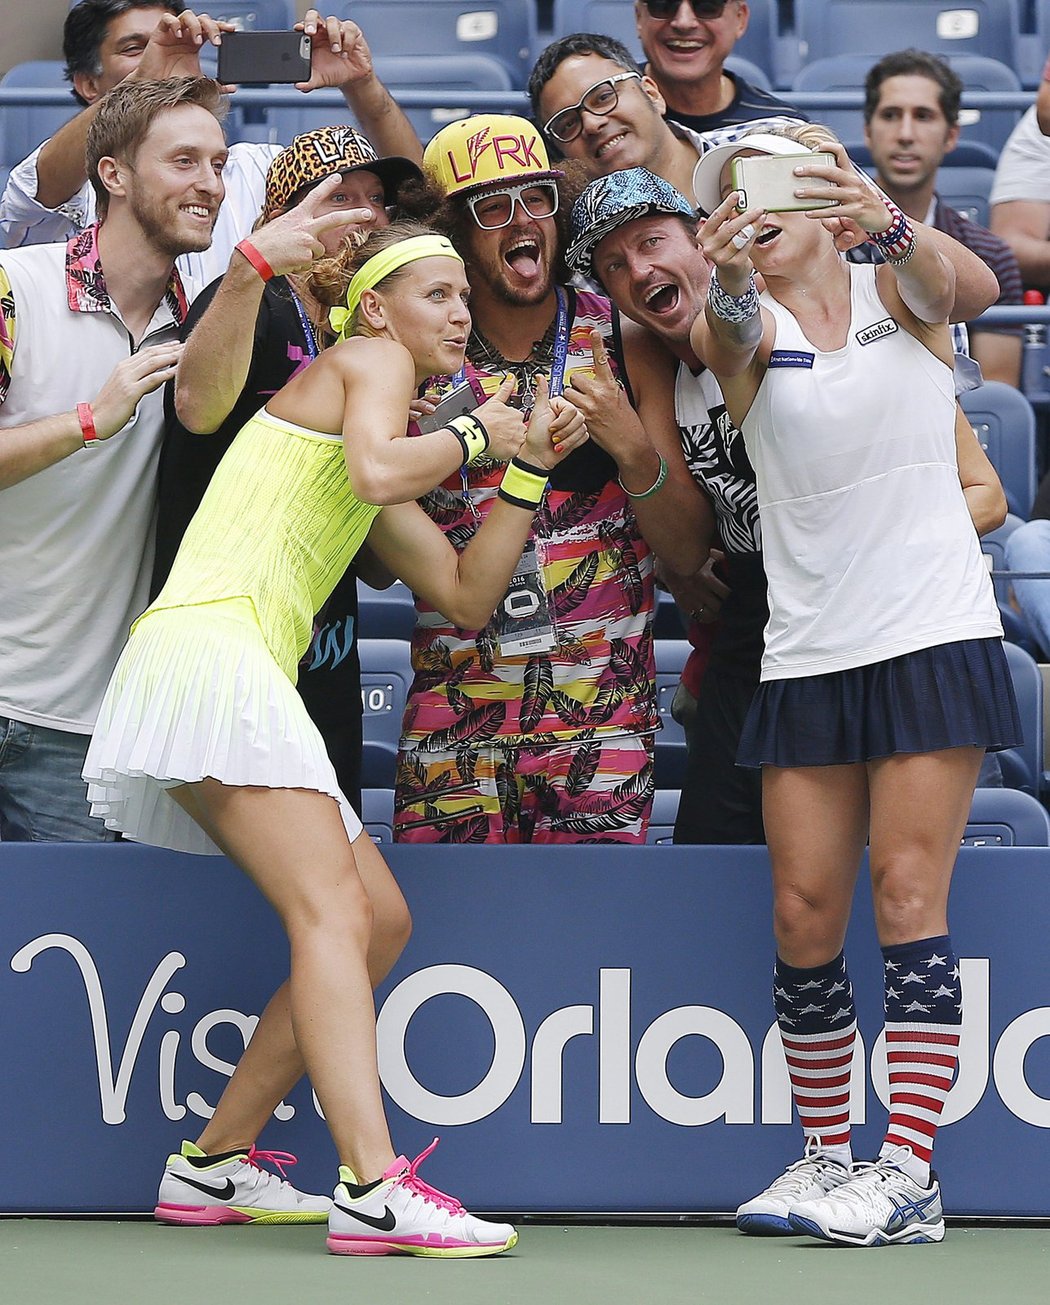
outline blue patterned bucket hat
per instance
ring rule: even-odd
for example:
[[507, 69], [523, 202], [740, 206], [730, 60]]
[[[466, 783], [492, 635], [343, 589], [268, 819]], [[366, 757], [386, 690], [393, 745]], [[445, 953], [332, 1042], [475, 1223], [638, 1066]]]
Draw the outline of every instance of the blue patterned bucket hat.
[[573, 271], [583, 276], [591, 276], [593, 252], [599, 241], [612, 231], [635, 219], [655, 214], [677, 215], [686, 218], [695, 218], [695, 210], [681, 193], [662, 178], [640, 166], [611, 173], [592, 181], [580, 195], [573, 207], [570, 218], [569, 244], [565, 259]]

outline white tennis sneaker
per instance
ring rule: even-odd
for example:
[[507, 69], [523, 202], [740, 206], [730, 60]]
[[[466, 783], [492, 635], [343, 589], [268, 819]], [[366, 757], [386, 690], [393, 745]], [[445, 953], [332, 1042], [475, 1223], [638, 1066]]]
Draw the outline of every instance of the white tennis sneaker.
[[736, 1225], [744, 1234], [772, 1236], [797, 1235], [789, 1216], [800, 1203], [824, 1196], [850, 1179], [850, 1169], [822, 1154], [819, 1139], [811, 1136], [807, 1140], [803, 1158], [793, 1163], [762, 1192], [739, 1207], [736, 1213]]
[[487, 1256], [507, 1250], [516, 1245], [518, 1234], [511, 1225], [486, 1222], [468, 1213], [456, 1199], [433, 1188], [417, 1177], [418, 1166], [436, 1148], [437, 1139], [412, 1162], [399, 1156], [378, 1182], [362, 1190], [352, 1170], [342, 1165], [329, 1218], [328, 1250], [335, 1254], [360, 1255], [410, 1254], [419, 1256], [453, 1258]]
[[[160, 1185], [154, 1216], [160, 1222], [195, 1226], [240, 1223], [286, 1224], [325, 1222], [331, 1205], [331, 1198], [301, 1192], [283, 1177], [285, 1165], [296, 1164], [296, 1157], [284, 1152], [259, 1151], [253, 1146], [247, 1151], [213, 1161], [193, 1143], [183, 1141], [180, 1154], [169, 1155]], [[280, 1170], [282, 1177], [263, 1168], [260, 1164], [273, 1164]]]
[[898, 1166], [910, 1153], [910, 1148], [902, 1147], [872, 1163], [855, 1163], [849, 1181], [822, 1197], [799, 1204], [791, 1211], [790, 1222], [793, 1231], [840, 1244], [865, 1247], [904, 1244], [936, 1243], [944, 1239], [945, 1229], [939, 1183], [933, 1174], [925, 1188]]

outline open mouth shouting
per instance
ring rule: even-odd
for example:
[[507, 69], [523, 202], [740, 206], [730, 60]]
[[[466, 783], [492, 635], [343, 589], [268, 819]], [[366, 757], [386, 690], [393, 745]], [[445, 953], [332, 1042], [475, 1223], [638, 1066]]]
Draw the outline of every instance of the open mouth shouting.
[[539, 241], [532, 236], [520, 236], [505, 250], [503, 262], [522, 280], [532, 280], [541, 274], [542, 255]]
[[661, 283], [648, 288], [643, 295], [643, 304], [646, 311], [655, 316], [664, 316], [674, 312], [679, 303], [680, 295], [678, 287], [672, 283]]

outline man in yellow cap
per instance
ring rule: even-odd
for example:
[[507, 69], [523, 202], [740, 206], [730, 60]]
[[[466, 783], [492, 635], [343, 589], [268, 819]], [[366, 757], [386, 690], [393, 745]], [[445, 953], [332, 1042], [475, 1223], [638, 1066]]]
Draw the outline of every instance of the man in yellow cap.
[[[463, 631], [420, 602], [413, 647], [416, 678], [407, 709], [399, 760], [395, 837], [402, 842], [644, 842], [652, 796], [653, 732], [658, 728], [652, 660], [653, 552], [685, 572], [697, 566], [705, 505], [685, 466], [674, 422], [671, 360], [655, 342], [617, 315], [607, 298], [563, 285], [561, 173], [551, 165], [539, 131], [522, 117], [481, 114], [452, 124], [436, 135], [425, 152], [424, 168], [435, 190], [436, 215], [467, 262], [473, 322], [463, 374], [430, 382], [425, 399], [468, 408], [482, 401], [509, 372], [516, 380], [514, 403], [528, 412], [537, 377], [546, 377], [552, 394], [583, 409], [592, 439], [555, 468], [517, 574], [494, 620], [482, 631]], [[458, 548], [465, 545], [490, 507], [504, 469], [491, 461], [474, 461], [421, 502]]]

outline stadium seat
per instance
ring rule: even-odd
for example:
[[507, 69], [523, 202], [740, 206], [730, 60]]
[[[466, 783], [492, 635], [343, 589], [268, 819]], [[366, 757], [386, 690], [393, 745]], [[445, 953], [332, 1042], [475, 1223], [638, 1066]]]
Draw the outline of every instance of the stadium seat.
[[988, 167], [942, 166], [938, 171], [936, 182], [937, 193], [944, 202], [970, 220], [987, 227], [990, 189], [994, 178], [994, 170]]
[[287, 31], [292, 29], [298, 20], [294, 0], [216, 0], [204, 10], [216, 20], [229, 22], [239, 30], [250, 31]]
[[726, 59], [724, 67], [759, 89], [771, 92], [773, 88], [771, 76], [763, 67], [747, 59], [739, 57], [735, 53]]
[[911, 46], [938, 54], [973, 54], [996, 59], [1012, 68], [1017, 64], [1021, 0], [899, 0], [794, 0], [795, 33], [802, 65], [847, 51], [853, 54], [877, 56]]
[[993, 576], [993, 585], [1006, 638], [1034, 656], [1037, 650], [1032, 634], [1025, 619], [1011, 606], [1009, 594], [1011, 582], [1006, 574], [993, 574], [1006, 572], [1005, 544], [1008, 537], [1023, 521], [1019, 516], [1010, 513], [1003, 525], [983, 536], [981, 540], [982, 551]]
[[662, 728], [655, 736], [655, 774], [658, 789], [680, 787], [685, 769], [686, 755], [684, 731], [671, 715], [671, 707], [691, 646], [685, 638], [675, 639], [655, 639], [654, 644], [656, 667], [656, 688], [658, 712]]
[[380, 788], [364, 788], [361, 795], [362, 803], [360, 814], [365, 829], [374, 842], [381, 844], [389, 844], [393, 842], [393, 823], [394, 795], [392, 789]]
[[976, 430], [979, 441], [996, 469], [1006, 494], [1010, 512], [1026, 519], [1033, 501], [1036, 485], [1035, 420], [1030, 402], [1018, 390], [1001, 382], [988, 381], [979, 387], [962, 395], [959, 402]]
[[[507, 92], [514, 89], [509, 72], [499, 60], [484, 54], [433, 55], [377, 56], [373, 60], [377, 75], [397, 100], [399, 91], [429, 89], [443, 94], [466, 90]], [[298, 134], [345, 119], [346, 110], [311, 106], [308, 97], [304, 97], [302, 107], [269, 109], [267, 115], [270, 140], [285, 144]], [[448, 122], [483, 110], [476, 107], [426, 108], [405, 107], [404, 111], [424, 144]]]
[[57, 60], [35, 60], [14, 65], [0, 80], [0, 85], [7, 89], [42, 89], [65, 88], [68, 93], [68, 101], [59, 105], [31, 105], [5, 104], [0, 112], [0, 163], [10, 168], [22, 160], [52, 135], [80, 109], [63, 74], [64, 64]]
[[1036, 797], [1043, 787], [1043, 680], [1037, 664], [1031, 655], [1015, 644], [1006, 641], [1004, 648], [1009, 666], [1023, 731], [1023, 742], [1019, 747], [1002, 751], [998, 754], [1002, 768], [1004, 782], [1008, 787], [1020, 789]]
[[406, 701], [413, 678], [408, 644], [401, 640], [362, 638], [358, 643], [361, 671], [363, 753], [362, 766], [362, 785], [367, 788], [393, 788], [397, 753]]
[[511, 78], [512, 88], [525, 88], [536, 44], [536, 9], [534, 0], [342, 0], [334, 12], [359, 24], [375, 57], [418, 55], [440, 56], [487, 55], [504, 64]]
[[[877, 59], [878, 55], [850, 53], [807, 62], [794, 78], [792, 90], [802, 92], [862, 90], [868, 70]], [[981, 109], [963, 107], [960, 111], [960, 141], [980, 146], [985, 165], [993, 167], [1000, 151], [1018, 119], [1020, 110], [1004, 108]], [[993, 59], [972, 54], [956, 54], [939, 52], [960, 78], [966, 90], [1021, 92], [1021, 82], [1012, 67]], [[855, 109], [808, 109], [811, 117], [826, 124], [844, 141], [863, 139], [863, 110], [859, 107]], [[889, 50], [902, 49], [902, 45], [890, 44]]]
[[359, 618], [359, 637], [370, 639], [375, 638], [409, 640], [415, 627], [415, 611], [412, 592], [402, 582], [397, 581], [386, 589], [375, 589], [359, 581], [358, 586]]
[[1042, 803], [1027, 793], [1011, 788], [978, 788], [975, 793], [962, 841], [962, 846], [1003, 846], [1050, 847], [1050, 816]]
[[654, 795], [652, 810], [646, 841], [648, 845], [669, 845], [673, 843], [673, 832], [681, 793], [676, 789], [657, 789]]
[[1024, 87], [1034, 89], [1038, 88], [1050, 48], [1050, 0], [1030, 0], [1033, 11], [1033, 22], [1034, 32], [1030, 34], [1022, 32], [1020, 39], [1017, 67]]

